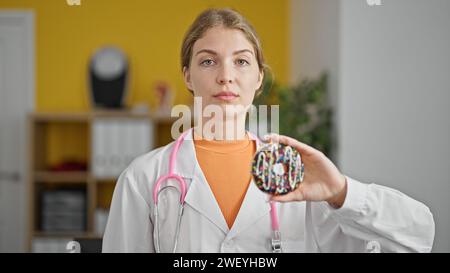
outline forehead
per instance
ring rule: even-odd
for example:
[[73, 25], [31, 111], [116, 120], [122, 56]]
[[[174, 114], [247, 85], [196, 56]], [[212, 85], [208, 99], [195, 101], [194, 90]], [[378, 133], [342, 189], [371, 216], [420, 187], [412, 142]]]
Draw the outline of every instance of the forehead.
[[209, 49], [224, 54], [231, 53], [235, 51], [240, 50], [247, 49], [254, 53], [253, 46], [242, 31], [237, 29], [233, 29], [221, 27], [214, 27], [207, 30], [202, 37], [196, 41], [193, 47], [193, 52], [194, 56], [199, 50], [205, 49]]

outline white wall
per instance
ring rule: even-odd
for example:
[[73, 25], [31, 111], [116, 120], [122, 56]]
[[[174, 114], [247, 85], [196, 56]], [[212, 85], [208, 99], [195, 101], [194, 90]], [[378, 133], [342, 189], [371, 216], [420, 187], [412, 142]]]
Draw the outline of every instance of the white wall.
[[[296, 84], [304, 78], [318, 77], [322, 71], [326, 71], [328, 75], [329, 98], [331, 106], [336, 109], [336, 102], [338, 98], [337, 90], [338, 80], [338, 58], [339, 24], [337, 24], [339, 17], [339, 1], [331, 0], [319, 0], [291, 0], [290, 16], [291, 24], [291, 54], [292, 58], [291, 65], [291, 84]], [[337, 151], [333, 148], [330, 157], [335, 159]], [[338, 113], [334, 114], [334, 123], [337, 123]], [[334, 140], [337, 132], [334, 129], [332, 133]]]
[[[307, 15], [307, 19], [293, 19], [292, 31], [297, 32], [293, 44], [292, 78], [317, 72], [323, 69], [330, 70], [336, 80], [331, 82], [332, 103], [338, 112], [337, 121], [338, 150], [336, 163], [345, 174], [367, 183], [377, 183], [398, 189], [430, 207], [436, 221], [436, 234], [433, 252], [450, 251], [450, 160], [450, 0], [381, 0], [382, 6], [368, 6], [365, 0], [292, 0], [293, 16]], [[338, 47], [326, 45], [326, 37], [330, 37], [329, 43]], [[336, 30], [338, 36], [326, 34]], [[328, 10], [330, 4], [337, 14]], [[313, 34], [317, 31], [323, 34]]]

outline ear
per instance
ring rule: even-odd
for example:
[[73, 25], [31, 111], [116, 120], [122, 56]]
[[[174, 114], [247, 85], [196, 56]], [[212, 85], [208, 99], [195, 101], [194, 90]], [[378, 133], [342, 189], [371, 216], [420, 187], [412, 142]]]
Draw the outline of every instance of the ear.
[[261, 87], [263, 82], [264, 76], [264, 70], [261, 70], [259, 73], [258, 79], [257, 86], [256, 90], [259, 90]]
[[185, 83], [187, 87], [191, 92], [192, 90], [192, 84], [190, 78], [190, 72], [188, 67], [187, 69], [186, 65], [184, 68], [183, 66], [183, 75]]

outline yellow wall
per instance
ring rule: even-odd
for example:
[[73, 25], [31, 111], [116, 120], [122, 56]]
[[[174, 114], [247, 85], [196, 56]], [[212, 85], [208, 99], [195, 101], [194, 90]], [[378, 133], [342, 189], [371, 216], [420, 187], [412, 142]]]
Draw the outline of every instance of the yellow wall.
[[[231, 7], [236, 9], [249, 19], [256, 29], [261, 39], [266, 59], [277, 79], [282, 83], [287, 83], [289, 72], [289, 11], [289, 0], [219, 0], [215, 1], [199, 0], [81, 0], [81, 6], [68, 6], [65, 0], [0, 0], [0, 9], [31, 9], [35, 11], [36, 63], [36, 110], [57, 112], [64, 111], [88, 111], [90, 107], [87, 89], [87, 67], [89, 58], [96, 48], [105, 45], [118, 45], [129, 55], [131, 73], [130, 96], [127, 104], [131, 105], [142, 102], [146, 103], [151, 107], [156, 105], [153, 87], [158, 80], [168, 81], [176, 91], [175, 104], [189, 104], [192, 100], [192, 96], [186, 89], [182, 79], [179, 54], [183, 35], [196, 16], [204, 9], [210, 7]], [[89, 145], [86, 141], [87, 129], [79, 126], [55, 124], [49, 128], [47, 151], [49, 166], [65, 160], [87, 160]]]
[[95, 49], [103, 45], [113, 44], [122, 48], [129, 56], [131, 64], [131, 79], [129, 105], [141, 102], [154, 106], [156, 102], [153, 93], [153, 84], [159, 80], [166, 80], [176, 89], [175, 103], [190, 103], [191, 95], [185, 88], [180, 71], [179, 50], [184, 33], [197, 14], [206, 7], [234, 7], [250, 20], [260, 35], [267, 61], [276, 77], [281, 83], [287, 83], [289, 72], [289, 17], [289, 0], [219, 0], [215, 1], [197, 0], [164, 1], [154, 0], [81, 0], [82, 6], [68, 6], [65, 0], [0, 0], [0, 9], [8, 8], [19, 9], [34, 9], [36, 17], [36, 111], [87, 111], [90, 107], [88, 98], [86, 72], [89, 57]]

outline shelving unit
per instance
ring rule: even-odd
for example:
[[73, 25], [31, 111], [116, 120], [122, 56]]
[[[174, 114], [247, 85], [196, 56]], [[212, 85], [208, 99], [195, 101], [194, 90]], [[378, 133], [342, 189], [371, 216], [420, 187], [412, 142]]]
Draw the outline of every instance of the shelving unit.
[[[117, 177], [101, 178], [95, 177], [91, 167], [91, 147], [92, 141], [91, 136], [93, 121], [97, 118], [121, 118], [145, 120], [153, 124], [153, 149], [171, 142], [170, 130], [175, 118], [159, 118], [148, 114], [119, 111], [102, 111], [100, 112], [78, 113], [31, 113], [28, 118], [29, 128], [29, 157], [30, 162], [28, 171], [29, 193], [28, 250], [33, 251], [33, 241], [58, 240], [58, 239], [70, 241], [74, 238], [101, 238], [101, 234], [96, 232], [95, 219], [95, 213], [97, 209], [109, 210], [111, 200]], [[41, 203], [42, 193], [49, 190], [75, 190], [85, 193], [85, 228], [81, 231], [46, 231], [41, 229]], [[86, 170], [66, 171], [50, 171], [50, 166], [65, 157], [73, 157], [86, 162]]]

